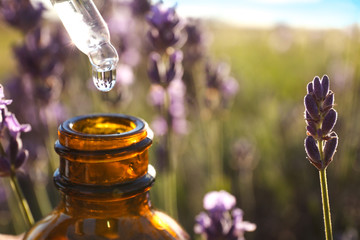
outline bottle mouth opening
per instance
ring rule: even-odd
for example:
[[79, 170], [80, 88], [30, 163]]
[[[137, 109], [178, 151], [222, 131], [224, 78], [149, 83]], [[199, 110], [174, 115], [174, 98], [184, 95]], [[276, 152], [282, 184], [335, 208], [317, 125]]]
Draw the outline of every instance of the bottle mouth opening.
[[[69, 126], [70, 129], [81, 134], [87, 135], [109, 135], [124, 134], [133, 130], [137, 127], [136, 121], [132, 121], [131, 119], [115, 117], [113, 116], [97, 116], [93, 117], [88, 117], [77, 120], [79, 121], [69, 122]], [[137, 125], [141, 125], [141, 121], [140, 124]]]
[[87, 115], [75, 117], [67, 120], [59, 126], [58, 132], [60, 144], [71, 149], [90, 151], [116, 149], [130, 146], [141, 141], [146, 138], [153, 139], [153, 133], [144, 120], [131, 116], [120, 114], [97, 114], [93, 115]]

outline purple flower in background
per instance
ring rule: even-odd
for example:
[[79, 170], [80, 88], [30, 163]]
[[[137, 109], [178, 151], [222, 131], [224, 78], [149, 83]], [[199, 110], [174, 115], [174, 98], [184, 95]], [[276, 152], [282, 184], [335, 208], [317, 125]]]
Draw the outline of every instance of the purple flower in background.
[[203, 200], [203, 208], [211, 213], [218, 212], [222, 213], [230, 210], [236, 205], [236, 200], [234, 196], [227, 192], [223, 190], [221, 191], [213, 191], [206, 194]]
[[[28, 151], [22, 148], [22, 141], [20, 137], [22, 132], [27, 132], [31, 130], [31, 126], [28, 124], [20, 124], [13, 113], [9, 112], [6, 105], [10, 104], [10, 100], [4, 100], [3, 88], [0, 84], [0, 94], [1, 110], [0, 133], [0, 177], [8, 176], [15, 173], [13, 171], [21, 167], [28, 157]], [[6, 144], [7, 146], [3, 145]]]
[[158, 117], [153, 120], [151, 125], [153, 130], [156, 135], [160, 136], [164, 136], [168, 131], [168, 127], [166, 119], [165, 119], [162, 117]]
[[191, 64], [205, 57], [206, 53], [210, 40], [209, 34], [204, 30], [204, 25], [200, 19], [188, 19], [185, 26], [185, 30], [187, 34], [187, 38], [186, 42], [184, 46], [184, 56], [185, 62], [189, 62]]
[[183, 21], [176, 15], [175, 7], [167, 8], [160, 2], [151, 7], [151, 10], [147, 18], [147, 20], [151, 26], [148, 35], [150, 41], [155, 49], [160, 52], [165, 52], [167, 48], [172, 47], [178, 47], [182, 45], [184, 41], [184, 36], [181, 32], [184, 26]]
[[243, 212], [240, 208], [235, 208], [236, 200], [234, 196], [227, 192], [222, 190], [223, 191], [215, 191], [207, 193], [204, 198], [203, 203], [204, 209], [208, 212], [203, 212], [196, 216], [196, 223], [194, 227], [194, 231], [198, 234], [202, 234], [207, 240], [216, 240], [220, 239], [229, 240], [244, 240], [244, 233], [247, 232], [256, 230], [256, 225], [252, 223], [243, 220]]
[[14, 138], [18, 138], [22, 132], [28, 132], [31, 130], [31, 126], [28, 124], [20, 124], [13, 113], [8, 113], [5, 119], [5, 123], [9, 131], [10, 135]]
[[331, 162], [336, 151], [338, 140], [338, 136], [333, 130], [334, 127], [337, 120], [337, 112], [333, 109], [334, 103], [334, 93], [329, 88], [330, 83], [328, 76], [324, 75], [321, 80], [316, 76], [307, 86], [307, 94], [304, 99], [305, 111], [305, 119], [307, 126], [307, 137], [304, 143], [308, 159], [318, 170], [325, 169]]
[[156, 84], [161, 84], [163, 81], [163, 75], [160, 71], [159, 66], [161, 63], [161, 55], [156, 52], [151, 52], [149, 58], [148, 76], [149, 76], [151, 83]]
[[205, 102], [207, 103], [208, 107], [212, 109], [216, 109], [220, 107], [226, 107], [232, 98], [237, 94], [239, 87], [238, 82], [233, 78], [229, 76], [230, 72], [230, 68], [227, 64], [223, 63], [215, 64], [207, 62], [205, 69], [206, 81], [207, 89], [207, 93], [205, 97]]
[[[16, 99], [16, 101], [12, 106], [12, 110], [20, 121], [25, 121], [31, 124], [32, 128], [31, 136], [23, 139], [26, 148], [30, 150], [30, 159], [36, 159], [39, 150], [48, 137], [47, 132], [50, 125], [56, 125], [66, 117], [63, 110], [61, 113], [57, 110], [62, 109], [59, 98], [66, 80], [63, 73], [65, 61], [69, 53], [67, 45], [69, 40], [63, 32], [63, 28], [56, 25], [48, 25], [44, 26], [40, 25], [24, 34], [23, 43], [15, 46], [13, 50], [17, 64], [17, 74], [8, 78], [6, 82], [6, 87], [12, 99]], [[21, 125], [18, 128], [23, 129]]]
[[182, 65], [183, 55], [182, 51], [178, 50], [176, 51], [174, 51], [169, 57], [169, 65], [166, 72], [166, 83], [169, 83], [174, 80], [178, 79], [182, 79], [183, 73], [183, 69]]
[[149, 60], [148, 75], [152, 83], [161, 85], [167, 88], [172, 81], [177, 80], [181, 80], [183, 75], [183, 69], [182, 65], [183, 55], [182, 51], [176, 49], [172, 54], [168, 55], [168, 61], [166, 64], [163, 60], [160, 54], [156, 52], [151, 52], [150, 55]]
[[149, 98], [150, 103], [155, 107], [160, 109], [161, 108], [163, 107], [165, 102], [166, 92], [164, 88], [160, 85], [156, 84], [152, 84], [150, 89]]
[[18, 64], [19, 76], [15, 76], [9, 79], [6, 86], [12, 98], [16, 98], [18, 100], [15, 106], [17, 115], [21, 114], [20, 118], [29, 120], [35, 129], [40, 124], [43, 130], [43, 126], [39, 118], [42, 111], [46, 111], [46, 107], [58, 101], [64, 84], [63, 71], [66, 58], [69, 52], [66, 46], [68, 40], [63, 34], [60, 27], [53, 30], [42, 28], [37, 28], [25, 35], [24, 43], [14, 48], [15, 56]]
[[[188, 123], [186, 119], [185, 96], [186, 88], [182, 80], [183, 74], [183, 68], [182, 64], [183, 58], [183, 53], [178, 49], [182, 44], [184, 37], [182, 33], [183, 22], [177, 15], [174, 8], [166, 8], [161, 2], [151, 6], [151, 10], [146, 19], [150, 25], [148, 36], [153, 46], [153, 48], [149, 55], [148, 68], [148, 76], [152, 85], [151, 86], [149, 96], [149, 101], [154, 107], [157, 112], [157, 116], [152, 123], [152, 127], [157, 135], [161, 136], [156, 151], [158, 162], [157, 168], [161, 171], [172, 171], [170, 162], [173, 161], [171, 154], [173, 146], [173, 139], [172, 135], [182, 136], [188, 133]], [[171, 191], [168, 201], [172, 201], [177, 197], [172, 195], [177, 191]], [[176, 186], [171, 186], [164, 191], [170, 191], [169, 189]]]
[[5, 98], [4, 89], [2, 85], [0, 85], [0, 109], [2, 109], [6, 108], [6, 106], [12, 103], [12, 100], [10, 99], [3, 99]]
[[4, 99], [5, 95], [4, 94], [4, 89], [2, 85], [0, 83], [0, 131], [1, 131], [4, 125], [4, 119], [5, 119], [7, 114], [8, 114], [7, 110], [7, 106], [12, 103], [12, 100], [8, 99]]
[[22, 73], [29, 74], [33, 77], [38, 77], [45, 78], [51, 75], [58, 75], [62, 73], [63, 67], [61, 63], [64, 58], [67, 48], [65, 48], [65, 43], [61, 36], [59, 32], [52, 34], [47, 29], [43, 28], [37, 28], [31, 32], [26, 35], [24, 44], [14, 48], [14, 52], [18, 63], [18, 67]]
[[[171, 82], [167, 89], [162, 86], [154, 83], [151, 87], [149, 97], [150, 102], [160, 113], [165, 106], [165, 101], [169, 101], [166, 110], [166, 117], [159, 117], [156, 119], [160, 118], [167, 122], [166, 126], [171, 128], [176, 134], [183, 135], [187, 134], [188, 130], [188, 125], [186, 119], [185, 99], [185, 95], [186, 89], [184, 83], [179, 79], [178, 79]], [[167, 133], [162, 131], [158, 131], [161, 133]], [[165, 99], [168, 97], [168, 100]]]
[[19, 29], [24, 32], [27, 32], [37, 26], [42, 18], [42, 14], [45, 9], [43, 4], [39, 3], [35, 8], [29, 0], [2, 0], [0, 3], [0, 16], [10, 25], [14, 27]]

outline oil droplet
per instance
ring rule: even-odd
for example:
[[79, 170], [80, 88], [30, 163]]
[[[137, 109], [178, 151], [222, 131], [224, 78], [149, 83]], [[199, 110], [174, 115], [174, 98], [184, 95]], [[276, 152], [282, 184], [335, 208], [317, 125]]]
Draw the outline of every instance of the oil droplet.
[[114, 86], [116, 81], [116, 69], [112, 69], [108, 71], [100, 71], [94, 68], [93, 67], [92, 74], [93, 82], [97, 89], [103, 92], [107, 92], [111, 90]]

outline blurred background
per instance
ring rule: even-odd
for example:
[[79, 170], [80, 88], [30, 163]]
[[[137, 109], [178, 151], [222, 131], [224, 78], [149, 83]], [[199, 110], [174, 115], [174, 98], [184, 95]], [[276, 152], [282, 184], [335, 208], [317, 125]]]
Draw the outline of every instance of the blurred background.
[[[117, 84], [110, 93], [100, 93], [92, 84], [90, 67], [87, 57], [74, 47], [54, 14], [48, 11], [43, 14], [39, 29], [33, 33], [11, 26], [2, 18], [0, 22], [0, 83], [4, 86], [6, 99], [14, 99], [9, 108], [22, 123], [31, 123], [33, 131], [23, 134], [24, 147], [30, 151], [30, 158], [18, 176], [36, 220], [46, 215], [58, 202], [58, 196], [51, 179], [53, 170], [57, 167], [58, 157], [53, 149], [58, 124], [66, 119], [77, 115], [104, 112], [124, 113], [144, 118], [156, 132], [150, 158], [158, 173], [156, 183], [150, 192], [154, 206], [171, 213], [196, 240], [193, 230], [195, 216], [203, 211], [202, 198], [209, 191], [224, 189], [236, 197], [238, 206], [245, 211], [244, 219], [257, 224], [257, 231], [245, 235], [248, 240], [258, 239], [279, 240], [321, 239], [324, 235], [318, 171], [308, 162], [304, 149], [305, 128], [303, 99], [306, 93], [306, 85], [316, 76], [328, 75], [334, 92], [338, 121], [335, 130], [339, 136], [339, 146], [333, 162], [327, 169], [334, 238], [338, 240], [357, 240], [360, 227], [360, 125], [359, 97], [360, 91], [360, 2], [353, 0], [251, 0], [234, 1], [196, 0], [163, 1], [169, 8], [177, 4], [176, 10], [183, 21], [183, 43], [177, 47], [183, 51], [183, 81], [186, 87], [183, 91], [182, 114], [180, 121], [172, 125], [173, 130], [164, 132], [157, 109], [155, 85], [149, 80], [149, 55], [152, 49], [146, 34], [151, 27], [146, 18], [150, 11], [146, 1], [100, 1], [95, 2], [109, 25], [112, 41], [117, 48], [120, 57]], [[25, 230], [6, 177], [0, 180], [0, 233], [19, 234]], [[176, 190], [172, 200], [175, 204], [168, 207], [166, 187], [168, 165], [174, 166]], [[172, 149], [164, 149], [163, 140], [170, 135]]]

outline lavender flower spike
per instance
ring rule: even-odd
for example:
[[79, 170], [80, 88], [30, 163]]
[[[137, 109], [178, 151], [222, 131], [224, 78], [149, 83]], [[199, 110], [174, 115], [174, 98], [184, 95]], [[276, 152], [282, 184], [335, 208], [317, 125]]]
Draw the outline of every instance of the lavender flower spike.
[[184, 27], [184, 23], [178, 16], [175, 11], [175, 7], [167, 8], [160, 2], [151, 7], [151, 10], [147, 18], [148, 23], [153, 27], [148, 31], [148, 36], [153, 46], [160, 52], [164, 52], [167, 48], [182, 45], [184, 41], [181, 31]]
[[[25, 149], [23, 149], [23, 145], [20, 136], [22, 132], [27, 132], [31, 130], [31, 126], [28, 124], [20, 124], [17, 120], [14, 114], [8, 111], [7, 107], [12, 101], [4, 99], [4, 94], [2, 85], [0, 85], [0, 141], [0, 177], [9, 176], [14, 173], [14, 171], [21, 167], [28, 157], [28, 151]], [[6, 141], [6, 149], [2, 144]]]
[[205, 210], [212, 212], [219, 211], [223, 212], [228, 211], [233, 208], [236, 204], [236, 200], [234, 196], [227, 192], [223, 190], [218, 192], [217, 191], [213, 191], [206, 194], [203, 201], [203, 205]]
[[225, 191], [213, 191], [205, 195], [204, 200], [204, 207], [207, 212], [203, 212], [199, 214], [196, 218], [196, 223], [194, 227], [194, 231], [198, 234], [202, 234], [207, 240], [215, 240], [219, 239], [232, 240], [245, 240], [244, 233], [256, 230], [256, 225], [252, 223], [243, 220], [243, 211], [238, 208], [234, 208], [236, 204], [236, 200], [234, 196], [229, 193]]
[[322, 203], [323, 207], [323, 213], [325, 234], [326, 240], [333, 240], [330, 206], [327, 187], [326, 170], [328, 166], [333, 159], [338, 143], [338, 136], [333, 130], [334, 127], [337, 120], [337, 112], [333, 109], [334, 103], [334, 94], [330, 89], [330, 84], [328, 76], [324, 75], [321, 80], [316, 76], [307, 86], [307, 94], [304, 99], [305, 111], [305, 121], [307, 125], [307, 137], [304, 144], [308, 160], [319, 170]]
[[[330, 84], [328, 76], [324, 75], [320, 81], [320, 77], [315, 77], [314, 80], [307, 85], [307, 94], [304, 99], [305, 111], [305, 119], [308, 127], [306, 127], [308, 136], [305, 141], [305, 149], [309, 160], [318, 170], [325, 169], [331, 161], [336, 150], [338, 137], [333, 131], [335, 125], [337, 120], [337, 113], [335, 109], [333, 109], [334, 103], [334, 93], [329, 88]], [[321, 155], [323, 159], [319, 159]], [[325, 154], [319, 154], [323, 152]]]
[[27, 32], [38, 25], [41, 20], [42, 14], [45, 8], [40, 2], [35, 8], [29, 0], [2, 0], [0, 3], [0, 16], [10, 25], [23, 31], [23, 32]]

